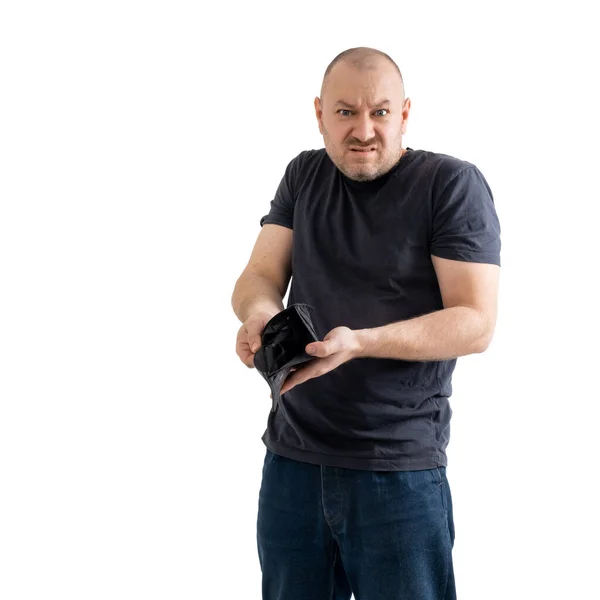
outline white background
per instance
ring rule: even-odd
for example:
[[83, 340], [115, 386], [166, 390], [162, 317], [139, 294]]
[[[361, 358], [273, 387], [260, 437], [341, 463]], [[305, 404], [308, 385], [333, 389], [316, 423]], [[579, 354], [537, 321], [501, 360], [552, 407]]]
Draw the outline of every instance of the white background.
[[325, 67], [339, 51], [358, 45], [374, 46], [390, 54], [400, 64], [413, 108], [405, 145], [451, 154], [477, 164], [492, 187], [503, 230], [501, 309], [495, 340], [486, 354], [460, 359], [454, 380], [453, 423], [448, 472], [455, 504], [455, 570], [460, 600], [600, 599], [598, 492], [598, 299], [597, 295], [598, 113], [596, 33], [587, 3], [321, 2], [214, 4], [122, 1], [116, 2], [3, 2], [0, 11], [0, 599], [260, 599], [260, 574], [255, 539], [257, 500], [264, 450], [261, 439], [270, 407], [268, 388], [258, 373], [244, 368], [233, 351], [238, 324], [229, 299], [287, 163], [303, 149], [322, 147], [312, 107]]

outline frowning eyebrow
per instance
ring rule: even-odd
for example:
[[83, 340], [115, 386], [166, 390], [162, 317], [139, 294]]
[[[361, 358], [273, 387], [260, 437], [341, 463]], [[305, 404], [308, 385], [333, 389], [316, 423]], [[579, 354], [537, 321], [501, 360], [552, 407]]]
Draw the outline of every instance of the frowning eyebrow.
[[[353, 105], [342, 100], [338, 100], [335, 105], [336, 106], [340, 105], [346, 108], [354, 110], [356, 107]], [[381, 106], [385, 104], [389, 104], [390, 100], [384, 99], [372, 105], [372, 108], [376, 108]]]

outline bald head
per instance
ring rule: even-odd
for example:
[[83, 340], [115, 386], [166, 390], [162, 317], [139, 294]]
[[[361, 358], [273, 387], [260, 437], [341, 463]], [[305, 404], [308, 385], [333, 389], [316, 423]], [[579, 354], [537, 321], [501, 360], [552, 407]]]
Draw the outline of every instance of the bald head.
[[380, 66], [382, 62], [387, 63], [392, 66], [399, 76], [404, 94], [404, 89], [403, 78], [400, 69], [390, 56], [376, 49], [365, 47], [356, 47], [344, 51], [336, 56], [328, 66], [325, 72], [321, 88], [321, 99], [323, 99], [329, 78], [336, 65], [342, 62], [360, 71], [370, 71], [375, 70]]
[[395, 165], [403, 154], [402, 137], [405, 132], [410, 109], [410, 99], [405, 98], [402, 76], [395, 62], [387, 55], [377, 50], [362, 47], [348, 50], [337, 56], [328, 67], [325, 73], [321, 94], [314, 102], [316, 115], [327, 153], [333, 162], [344, 175], [356, 181], [370, 181], [386, 173]]

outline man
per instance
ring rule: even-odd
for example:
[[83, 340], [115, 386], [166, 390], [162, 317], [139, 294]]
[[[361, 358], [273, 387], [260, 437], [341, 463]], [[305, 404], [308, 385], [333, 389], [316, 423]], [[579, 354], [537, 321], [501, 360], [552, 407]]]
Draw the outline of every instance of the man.
[[484, 351], [491, 341], [496, 321], [500, 252], [500, 229], [490, 189], [476, 166], [450, 156], [402, 147], [411, 105], [405, 96], [401, 72], [389, 56], [371, 48], [353, 48], [337, 56], [325, 72], [320, 98], [315, 98], [315, 110], [325, 149], [301, 152], [287, 167], [249, 261], [233, 292], [232, 305], [242, 324], [237, 337], [237, 354], [251, 368], [266, 322], [284, 308], [282, 303], [291, 277], [289, 303], [308, 303], [319, 341], [305, 347], [316, 359], [296, 369], [284, 383], [276, 410], [270, 413], [263, 440], [267, 448], [259, 499], [258, 546], [265, 600], [348, 600], [353, 592], [357, 600], [449, 600], [456, 597], [451, 554], [454, 541], [452, 502], [446, 474], [446, 448], [449, 441], [451, 378], [457, 357]]

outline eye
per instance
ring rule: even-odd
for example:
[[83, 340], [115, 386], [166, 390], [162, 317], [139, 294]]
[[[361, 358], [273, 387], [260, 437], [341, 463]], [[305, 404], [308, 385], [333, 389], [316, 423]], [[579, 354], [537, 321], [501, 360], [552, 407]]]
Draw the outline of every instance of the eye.
[[[379, 109], [375, 112], [376, 116], [386, 116], [388, 113], [389, 112], [388, 109]], [[383, 113], [385, 114], [380, 114]]]
[[347, 109], [340, 109], [336, 112], [342, 116], [349, 116], [351, 113], [351, 111]]

